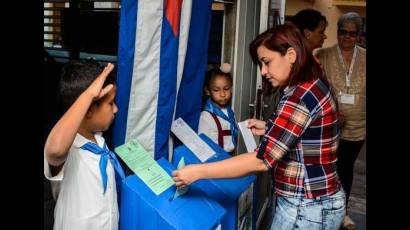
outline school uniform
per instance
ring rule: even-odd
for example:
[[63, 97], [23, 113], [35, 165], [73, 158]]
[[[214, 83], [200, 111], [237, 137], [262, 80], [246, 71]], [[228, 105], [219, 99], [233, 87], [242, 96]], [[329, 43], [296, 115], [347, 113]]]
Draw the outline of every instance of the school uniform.
[[[119, 214], [117, 199], [117, 193], [114, 168], [109, 160], [107, 163], [106, 171], [107, 175], [107, 183], [105, 193], [102, 184], [102, 178], [99, 164], [101, 156], [81, 148], [85, 144], [91, 141], [78, 134], [77, 134], [68, 154], [62, 170], [54, 178], [51, 174], [49, 165], [44, 155], [44, 173], [47, 179], [52, 183], [53, 197], [57, 200], [54, 215], [54, 229], [62, 230], [69, 229], [84, 230], [95, 229], [118, 230]], [[105, 141], [100, 132], [94, 136], [99, 147], [103, 148]]]
[[232, 154], [235, 149], [237, 140], [238, 130], [233, 111], [228, 104], [225, 108], [221, 108], [216, 105], [209, 99], [208, 99], [205, 110], [201, 112], [198, 130], [198, 134], [203, 133], [211, 139], [227, 152]]

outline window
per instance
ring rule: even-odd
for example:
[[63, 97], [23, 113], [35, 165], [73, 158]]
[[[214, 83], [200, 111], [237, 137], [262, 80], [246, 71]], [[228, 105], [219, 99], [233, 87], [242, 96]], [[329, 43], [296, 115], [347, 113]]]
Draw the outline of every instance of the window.
[[[120, 5], [119, 0], [103, 1], [90, 1], [44, 0], [44, 49], [59, 62], [65, 62], [70, 58], [78, 58], [82, 59], [92, 57], [99, 61], [104, 61], [116, 62], [117, 56], [119, 29], [119, 11]], [[78, 2], [74, 7], [71, 2]]]

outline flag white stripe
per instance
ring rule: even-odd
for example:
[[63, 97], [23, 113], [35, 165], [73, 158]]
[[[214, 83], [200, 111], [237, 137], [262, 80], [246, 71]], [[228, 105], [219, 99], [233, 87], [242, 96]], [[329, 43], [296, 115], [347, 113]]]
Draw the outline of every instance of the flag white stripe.
[[[155, 139], [155, 130], [158, 98], [159, 80], [161, 36], [163, 15], [163, 0], [140, 0], [138, 3], [136, 34], [136, 43], [135, 48], [133, 74], [131, 84], [131, 88], [127, 121], [127, 127], [132, 127], [132, 129], [127, 128], [125, 142], [135, 139], [139, 141], [148, 152], [154, 157]], [[141, 26], [145, 24], [151, 26]]]
[[[189, 36], [189, 31], [191, 18], [192, 6], [192, 0], [183, 0], [182, 2], [180, 19], [179, 36], [178, 60], [177, 69], [177, 82], [176, 97], [176, 101], [174, 107], [173, 116], [173, 120], [175, 119], [175, 115], [178, 98], [178, 93], [183, 74], [185, 60], [188, 40]], [[169, 156], [168, 158], [171, 162], [173, 154], [173, 140], [170, 134], [169, 139]]]
[[179, 36], [178, 62], [177, 71], [177, 94], [178, 96], [178, 92], [182, 78], [183, 73], [186, 54], [188, 38], [189, 38], [189, 31], [191, 18], [192, 6], [192, 0], [183, 0], [181, 10]]

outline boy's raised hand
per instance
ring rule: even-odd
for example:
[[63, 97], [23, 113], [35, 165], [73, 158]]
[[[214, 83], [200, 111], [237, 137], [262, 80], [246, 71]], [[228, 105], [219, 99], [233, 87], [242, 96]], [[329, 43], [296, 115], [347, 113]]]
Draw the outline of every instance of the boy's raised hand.
[[103, 97], [105, 95], [113, 88], [113, 84], [110, 84], [103, 88], [102, 88], [105, 81], [107, 77], [113, 69], [114, 67], [114, 65], [110, 63], [108, 63], [101, 73], [86, 90], [87, 93], [91, 94], [92, 97], [94, 101], [99, 99]]
[[75, 138], [81, 124], [92, 102], [101, 98], [109, 92], [113, 87], [112, 83], [106, 86], [107, 87], [102, 88], [107, 77], [114, 67], [110, 62], [104, 69], [85, 91], [81, 94], [59, 120], [50, 132], [46, 142], [44, 151], [46, 155], [48, 163], [53, 166], [60, 167], [65, 162], [69, 149]]

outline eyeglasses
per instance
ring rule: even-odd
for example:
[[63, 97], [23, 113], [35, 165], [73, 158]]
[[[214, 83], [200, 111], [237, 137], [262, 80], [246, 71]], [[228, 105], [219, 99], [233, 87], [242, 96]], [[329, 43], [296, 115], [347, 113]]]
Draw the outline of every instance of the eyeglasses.
[[347, 36], [349, 35], [351, 37], [356, 37], [358, 33], [356, 32], [358, 31], [349, 31], [341, 29], [342, 30], [338, 30], [338, 35], [341, 36]]

